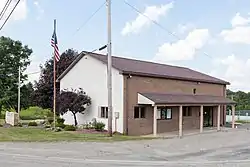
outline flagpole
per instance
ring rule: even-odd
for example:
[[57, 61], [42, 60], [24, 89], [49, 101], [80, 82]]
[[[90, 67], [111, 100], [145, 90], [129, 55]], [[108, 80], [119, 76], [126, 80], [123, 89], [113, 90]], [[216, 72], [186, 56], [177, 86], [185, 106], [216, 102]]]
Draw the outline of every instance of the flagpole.
[[[53, 106], [54, 120], [54, 129], [55, 131], [56, 123], [56, 65], [55, 52], [55, 48], [54, 51], [53, 56], [54, 62], [53, 67], [54, 65], [53, 69], [54, 67], [54, 75], [53, 80], [54, 78], [54, 84], [53, 82], [54, 86], [54, 90], [53, 93], [54, 91], [53, 100]], [[56, 19], [54, 19], [54, 33], [56, 30]]]

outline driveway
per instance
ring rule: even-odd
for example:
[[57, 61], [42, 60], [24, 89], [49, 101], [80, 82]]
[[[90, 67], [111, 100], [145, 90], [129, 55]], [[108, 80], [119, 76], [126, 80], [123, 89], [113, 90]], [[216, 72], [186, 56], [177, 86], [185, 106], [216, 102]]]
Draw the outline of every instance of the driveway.
[[151, 166], [186, 167], [184, 166], [214, 167], [219, 165], [231, 167], [236, 166], [250, 167], [250, 132], [246, 129], [242, 128], [229, 131], [190, 136], [179, 139], [162, 139], [146, 141], [136, 141], [107, 143], [91, 143], [87, 142], [77, 143], [8, 143], [0, 143], [0, 158], [1, 166], [6, 167], [60, 167], [80, 167], [85, 166], [92, 167], [101, 166], [105, 167], [130, 166], [141, 166], [139, 167]]

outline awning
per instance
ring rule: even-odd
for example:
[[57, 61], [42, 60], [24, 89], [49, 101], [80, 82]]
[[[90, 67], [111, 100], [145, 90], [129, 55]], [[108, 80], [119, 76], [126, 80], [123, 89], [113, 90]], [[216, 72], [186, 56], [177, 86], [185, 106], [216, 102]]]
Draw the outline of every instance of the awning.
[[182, 104], [186, 105], [190, 104], [194, 105], [196, 104], [203, 105], [201, 104], [208, 105], [212, 105], [219, 104], [223, 105], [232, 104], [236, 104], [236, 102], [227, 98], [221, 96], [201, 95], [197, 95], [179, 94], [175, 94], [155, 93], [138, 93], [138, 104], [152, 104], [150, 105], [159, 104], [178, 104], [178, 105]]

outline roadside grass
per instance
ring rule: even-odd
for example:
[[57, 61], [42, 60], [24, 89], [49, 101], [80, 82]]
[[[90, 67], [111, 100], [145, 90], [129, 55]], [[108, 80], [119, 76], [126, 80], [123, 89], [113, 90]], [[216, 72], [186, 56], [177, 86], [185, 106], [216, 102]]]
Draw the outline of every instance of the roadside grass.
[[0, 125], [2, 125], [6, 122], [5, 121], [4, 119], [0, 119]]
[[0, 131], [0, 142], [49, 142], [70, 141], [83, 141], [104, 142], [118, 141], [139, 140], [147, 140], [154, 139], [156, 138], [133, 136], [117, 135], [113, 135], [113, 137], [108, 137], [107, 135], [103, 134], [85, 134], [77, 132], [68, 132], [64, 131], [60, 132], [46, 131], [45, 129], [39, 128], [25, 128], [21, 127], [3, 128], [1, 126]]
[[250, 123], [250, 120], [237, 120], [234, 122], [239, 123], [245, 124]]
[[[30, 120], [41, 119], [45, 119], [47, 117], [53, 117], [53, 113], [48, 109], [43, 109], [39, 107], [35, 106], [31, 107], [27, 108], [29, 109], [21, 110], [20, 115], [20, 119], [23, 120]], [[6, 110], [2, 110], [1, 113], [0, 118], [3, 119], [5, 118], [5, 114]], [[14, 112], [16, 111], [10, 110], [10, 112]]]
[[50, 110], [46, 109], [43, 109], [39, 107], [29, 107], [28, 109], [24, 110], [23, 109], [20, 113], [20, 119], [23, 120], [30, 120], [41, 119], [45, 119], [47, 117], [52, 117], [53, 115], [53, 114]]

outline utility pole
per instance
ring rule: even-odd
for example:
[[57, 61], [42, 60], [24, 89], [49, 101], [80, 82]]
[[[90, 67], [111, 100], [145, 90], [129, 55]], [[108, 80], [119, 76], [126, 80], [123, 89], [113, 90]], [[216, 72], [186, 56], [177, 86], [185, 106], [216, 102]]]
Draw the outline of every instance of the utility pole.
[[107, 78], [108, 90], [108, 132], [110, 137], [112, 137], [112, 70], [112, 51], [111, 34], [111, 0], [106, 0], [107, 4], [107, 8], [108, 26], [107, 25], [108, 31], [108, 42], [107, 46], [108, 56], [108, 74]]
[[21, 68], [19, 65], [19, 70], [18, 83], [18, 122], [20, 118], [20, 94], [21, 80]]

